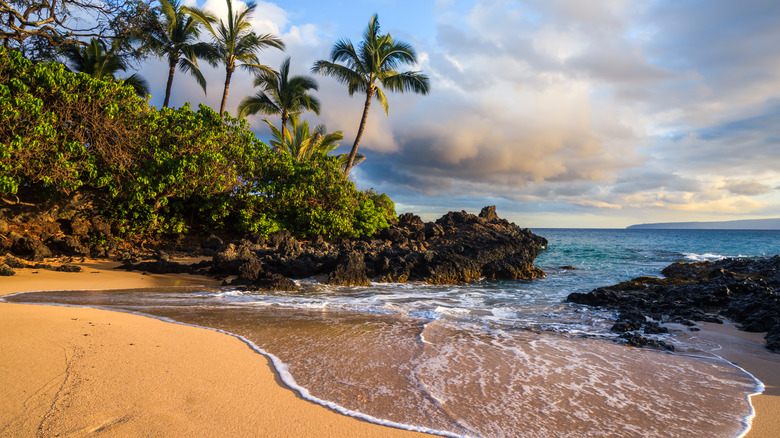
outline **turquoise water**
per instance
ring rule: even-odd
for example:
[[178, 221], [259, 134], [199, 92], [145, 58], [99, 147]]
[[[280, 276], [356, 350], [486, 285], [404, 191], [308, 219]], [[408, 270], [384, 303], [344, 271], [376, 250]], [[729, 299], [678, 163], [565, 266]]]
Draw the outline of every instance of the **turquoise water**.
[[580, 272], [576, 279], [577, 286], [588, 290], [643, 275], [658, 275], [665, 266], [678, 261], [694, 261], [715, 260], [723, 258], [746, 257], [750, 258], [771, 256], [780, 253], [780, 231], [704, 230], [637, 230], [615, 229], [535, 229], [534, 232], [548, 239], [549, 246], [536, 260], [537, 266], [555, 275], [557, 267], [568, 265], [578, 268]]
[[126, 310], [237, 334], [271, 356], [287, 384], [309, 398], [373, 421], [388, 421], [411, 429], [439, 431], [448, 435], [497, 437], [540, 436], [735, 437], [745, 430], [750, 408], [747, 398], [759, 385], [752, 377], [712, 353], [720, 347], [693, 345], [675, 336], [683, 327], [658, 337], [678, 347], [678, 355], [630, 348], [614, 343], [616, 335], [609, 330], [614, 320], [614, 312], [567, 304], [564, 299], [570, 292], [583, 292], [643, 275], [658, 276], [664, 267], [676, 261], [714, 260], [726, 257], [763, 257], [780, 253], [780, 231], [721, 231], [536, 229], [536, 233], [548, 239], [549, 244], [535, 263], [548, 274], [547, 278], [530, 281], [482, 281], [467, 285], [437, 286], [422, 284], [373, 284], [367, 287], [330, 287], [308, 279], [298, 280], [301, 293], [249, 293], [229, 288], [192, 290], [84, 292], [26, 294], [8, 298], [14, 301], [51, 302]]

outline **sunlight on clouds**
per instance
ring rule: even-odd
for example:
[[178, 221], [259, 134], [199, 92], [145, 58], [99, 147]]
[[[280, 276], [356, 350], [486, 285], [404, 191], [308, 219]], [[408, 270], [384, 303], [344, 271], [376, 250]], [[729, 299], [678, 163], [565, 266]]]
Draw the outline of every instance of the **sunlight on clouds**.
[[[780, 3], [713, 1], [707, 9], [693, 3], [620, 0], [585, 2], [558, 0], [479, 0], [472, 2], [437, 0], [430, 20], [433, 34], [410, 40], [419, 57], [417, 65], [403, 69], [420, 70], [431, 78], [431, 95], [388, 93], [390, 117], [386, 118], [380, 104], [374, 99], [360, 150], [370, 158], [355, 169], [353, 177], [361, 186], [382, 188], [401, 204], [432, 212], [438, 204], [478, 207], [488, 196], [511, 212], [533, 209], [540, 226], [573, 224], [586, 217], [591, 225], [608, 216], [611, 225], [624, 226], [636, 222], [703, 220], [719, 215], [732, 219], [741, 214], [770, 214], [780, 208], [780, 153], [780, 45], [780, 28], [770, 19], [780, 14]], [[286, 56], [292, 56], [293, 74], [308, 74], [314, 60], [327, 58], [334, 42], [347, 35], [357, 44], [366, 22], [343, 22], [334, 14], [314, 23], [298, 22], [286, 3], [260, 2], [253, 21], [257, 33], [271, 32], [284, 38], [288, 51], [267, 50], [260, 54], [261, 62], [276, 68]], [[315, 122], [326, 122], [330, 131], [343, 130], [345, 138], [338, 153], [347, 152], [355, 137], [365, 96], [348, 97], [345, 86], [331, 79], [314, 76], [320, 85], [321, 117], [305, 116]], [[224, 79], [224, 67], [212, 68], [201, 63], [209, 85], [207, 99], [191, 78], [178, 71], [171, 100], [176, 107], [186, 100], [218, 107]], [[250, 74], [236, 72], [226, 107], [233, 113], [240, 99], [255, 92]], [[143, 73], [157, 90], [165, 88], [165, 62], [148, 62]], [[208, 0], [203, 6], [225, 19], [225, 0]], [[390, 22], [404, 23], [378, 2], [377, 11]], [[263, 129], [262, 117], [250, 119], [256, 129]], [[402, 29], [415, 37], [417, 29]], [[158, 105], [163, 96], [152, 93]]]
[[257, 6], [254, 13], [251, 21], [255, 32], [261, 35], [269, 33], [278, 36], [282, 35], [282, 30], [287, 27], [289, 21], [287, 12], [272, 2], [257, 2]]
[[755, 212], [767, 206], [766, 202], [757, 201], [746, 197], [736, 197], [700, 202], [693, 202], [685, 204], [679, 204], [671, 205], [670, 209], [688, 212], [698, 212], [711, 214], [716, 213], [730, 213], [747, 214]]
[[566, 32], [550, 26], [544, 26], [532, 39], [533, 47], [539, 52], [555, 58], [559, 62], [563, 63], [568, 59], [574, 56], [581, 54], [587, 45], [586, 41], [574, 33]]
[[573, 205], [578, 205], [583, 207], [599, 209], [604, 209], [619, 210], [623, 208], [622, 205], [616, 204], [601, 201], [583, 200], [585, 201], [572, 201]]

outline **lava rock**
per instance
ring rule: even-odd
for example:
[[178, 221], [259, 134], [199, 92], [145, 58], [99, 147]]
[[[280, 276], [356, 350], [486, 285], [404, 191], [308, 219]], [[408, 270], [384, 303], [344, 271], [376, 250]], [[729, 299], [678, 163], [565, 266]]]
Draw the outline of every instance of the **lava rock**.
[[0, 276], [11, 276], [15, 275], [15, 270], [6, 264], [4, 263], [0, 265]]
[[[621, 317], [617, 320], [613, 329], [618, 332], [636, 330], [636, 324], [621, 318], [624, 312], [629, 311], [656, 320], [662, 319], [691, 326], [697, 321], [723, 323], [723, 316], [740, 324], [743, 330], [768, 333], [766, 347], [771, 350], [780, 352], [780, 283], [780, 255], [764, 259], [726, 259], [715, 262], [675, 263], [663, 269], [664, 278], [641, 277], [612, 286], [599, 288], [587, 293], [572, 293], [567, 298], [567, 302], [621, 310]], [[646, 322], [642, 324], [646, 334], [667, 333], [667, 329], [654, 322]]]
[[329, 275], [328, 280], [328, 284], [346, 286], [368, 286], [370, 283], [368, 276], [366, 274], [366, 267], [363, 254], [356, 251], [352, 251], [344, 255], [338, 263], [336, 267]]

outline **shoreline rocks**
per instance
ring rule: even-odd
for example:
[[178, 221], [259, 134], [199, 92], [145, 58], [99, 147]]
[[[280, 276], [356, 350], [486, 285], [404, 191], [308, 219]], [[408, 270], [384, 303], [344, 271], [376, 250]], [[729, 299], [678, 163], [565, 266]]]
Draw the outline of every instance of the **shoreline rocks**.
[[[438, 284], [464, 283], [483, 278], [506, 280], [518, 280], [544, 277], [544, 273], [533, 265], [533, 261], [547, 244], [547, 240], [496, 216], [494, 207], [485, 207], [479, 216], [461, 212], [450, 212], [435, 222], [424, 223], [418, 216], [410, 214], [400, 215], [397, 224], [382, 231], [373, 239], [349, 239], [330, 243], [319, 237], [309, 242], [298, 241], [285, 231], [270, 235], [267, 239], [249, 240], [224, 244], [215, 250], [208, 273], [217, 277], [236, 277], [225, 284], [262, 289], [275, 289], [285, 285], [280, 285], [281, 277], [289, 279], [318, 278], [329, 284], [343, 286], [365, 286], [372, 282], [398, 282], [417, 281]], [[138, 269], [134, 264], [126, 264], [125, 269]], [[277, 280], [268, 282], [269, 276]]]
[[[251, 289], [276, 290], [298, 290], [292, 279], [315, 278], [325, 283], [343, 286], [364, 286], [371, 282], [398, 282], [417, 281], [438, 284], [466, 283], [482, 278], [502, 280], [521, 280], [545, 277], [544, 272], [534, 266], [533, 262], [547, 243], [546, 239], [497, 216], [494, 206], [483, 208], [479, 215], [462, 212], [450, 212], [434, 222], [425, 223], [420, 217], [409, 213], [398, 216], [397, 222], [371, 238], [349, 239], [329, 242], [319, 236], [309, 241], [298, 240], [285, 230], [265, 237], [256, 234], [233, 240], [228, 236], [167, 236], [155, 242], [127, 242], [118, 240], [100, 219], [75, 218], [55, 221], [33, 220], [23, 223], [3, 223], [6, 231], [0, 244], [0, 254], [13, 254], [31, 262], [39, 262], [54, 256], [88, 256], [122, 261], [121, 269], [146, 271], [153, 273], [181, 273], [204, 274], [223, 279], [225, 284]], [[171, 254], [178, 256], [207, 256], [212, 260], [188, 265], [171, 261]]]
[[657, 322], [673, 322], [693, 327], [695, 321], [722, 323], [722, 318], [727, 318], [741, 325], [740, 329], [752, 332], [767, 332], [765, 348], [780, 353], [780, 255], [765, 259], [726, 259], [715, 262], [675, 263], [661, 271], [664, 278], [640, 277], [612, 286], [598, 288], [588, 293], [572, 293], [567, 298], [567, 302], [617, 310], [620, 314], [612, 330], [619, 333], [637, 334], [640, 329], [647, 335], [666, 329]]

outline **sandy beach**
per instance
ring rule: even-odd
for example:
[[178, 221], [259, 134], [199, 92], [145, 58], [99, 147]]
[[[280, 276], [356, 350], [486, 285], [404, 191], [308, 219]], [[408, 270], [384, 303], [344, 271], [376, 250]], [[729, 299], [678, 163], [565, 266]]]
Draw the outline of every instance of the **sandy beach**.
[[[237, 338], [210, 330], [163, 322], [152, 318], [95, 309], [0, 303], [0, 384], [6, 396], [0, 398], [0, 436], [80, 436], [97, 433], [113, 436], [391, 436], [423, 435], [372, 424], [342, 415], [304, 400], [282, 385], [267, 359]], [[705, 324], [697, 335], [722, 344], [721, 356], [752, 373], [766, 385], [765, 393], [751, 398], [757, 414], [748, 438], [780, 437], [780, 372], [777, 361], [763, 347], [763, 334], [741, 332], [728, 325]], [[218, 285], [212, 278], [184, 275], [158, 275], [112, 270], [116, 262], [86, 261], [80, 273], [21, 270], [14, 277], [0, 277], [0, 294], [28, 291], [75, 289], [118, 289], [206, 285]]]
[[[380, 426], [342, 415], [304, 400], [282, 385], [267, 359], [237, 338], [210, 330], [168, 323], [146, 317], [94, 309], [0, 303], [0, 387], [4, 388], [0, 402], [0, 437], [101, 435], [106, 436], [273, 436], [284, 437], [317, 436], [328, 437], [423, 436], [416, 433]], [[114, 263], [86, 262], [81, 273], [19, 270], [14, 277], [0, 277], [0, 294], [40, 290], [137, 288], [217, 284], [210, 278], [179, 275], [154, 275], [112, 270]]]

